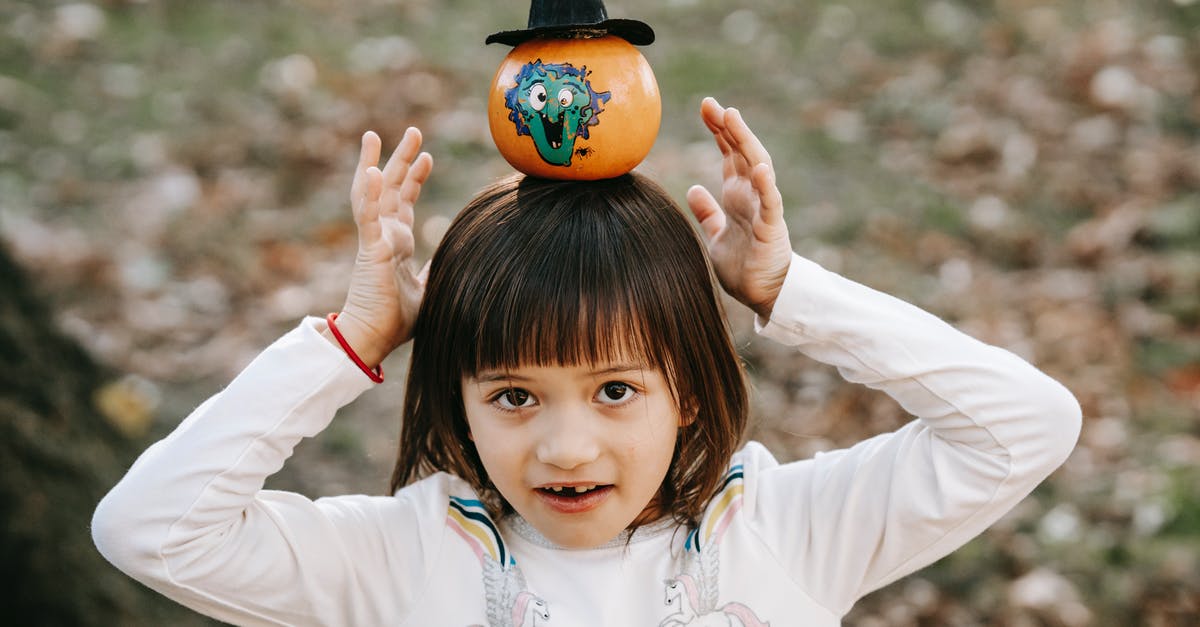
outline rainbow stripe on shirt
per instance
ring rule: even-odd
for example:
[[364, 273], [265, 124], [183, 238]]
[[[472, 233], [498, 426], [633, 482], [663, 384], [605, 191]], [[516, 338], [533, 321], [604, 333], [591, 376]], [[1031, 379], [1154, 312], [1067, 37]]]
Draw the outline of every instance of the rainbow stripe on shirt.
[[447, 513], [447, 525], [469, 545], [482, 564], [489, 558], [504, 568], [515, 566], [515, 559], [508, 551], [502, 537], [488, 514], [482, 502], [476, 499], [469, 499], [451, 496]]
[[693, 550], [699, 554], [702, 544], [719, 543], [720, 539], [730, 524], [735, 514], [742, 507], [744, 488], [744, 464], [738, 464], [731, 467], [725, 476], [721, 487], [710, 503], [700, 524], [688, 534], [685, 544], [685, 550]]

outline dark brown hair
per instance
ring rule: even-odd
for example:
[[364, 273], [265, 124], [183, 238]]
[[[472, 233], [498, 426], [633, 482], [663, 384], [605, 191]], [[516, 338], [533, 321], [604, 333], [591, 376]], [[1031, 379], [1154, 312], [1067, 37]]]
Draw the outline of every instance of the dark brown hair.
[[469, 436], [462, 395], [462, 378], [484, 370], [516, 368], [525, 365], [577, 365], [635, 355], [663, 371], [684, 417], [694, 418], [680, 429], [672, 462], [659, 493], [661, 511], [681, 523], [694, 526], [714, 493], [744, 432], [747, 414], [746, 386], [701, 241], [687, 218], [662, 188], [644, 176], [628, 174], [612, 180], [563, 182], [516, 176], [483, 189], [453, 221], [432, 259], [426, 293], [416, 320], [397, 461], [391, 480], [392, 491], [440, 470], [455, 474], [472, 485], [496, 516], [510, 509], [493, 485]]

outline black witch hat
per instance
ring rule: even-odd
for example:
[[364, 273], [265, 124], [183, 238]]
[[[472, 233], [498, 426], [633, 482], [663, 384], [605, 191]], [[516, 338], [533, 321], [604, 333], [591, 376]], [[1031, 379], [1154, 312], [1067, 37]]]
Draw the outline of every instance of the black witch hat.
[[655, 37], [653, 29], [648, 25], [640, 21], [624, 19], [609, 19], [602, 0], [532, 0], [527, 29], [498, 32], [487, 36], [486, 44], [499, 43], [514, 46], [536, 37], [553, 36], [579, 31], [609, 34], [620, 37], [636, 45], [647, 45], [652, 43]]

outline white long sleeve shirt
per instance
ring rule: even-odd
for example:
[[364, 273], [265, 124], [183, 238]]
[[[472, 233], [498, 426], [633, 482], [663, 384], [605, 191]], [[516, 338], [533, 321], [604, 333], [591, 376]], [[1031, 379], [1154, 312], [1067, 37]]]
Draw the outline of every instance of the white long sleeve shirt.
[[808, 460], [780, 465], [761, 445], [750, 443], [732, 458], [726, 484], [695, 531], [656, 523], [591, 550], [556, 548], [520, 517], [489, 521], [462, 480], [441, 472], [388, 496], [335, 496], [313, 501], [294, 493], [262, 490], [264, 480], [282, 466], [299, 440], [322, 432], [338, 410], [372, 385], [338, 348], [321, 337], [324, 322], [312, 317], [269, 347], [225, 389], [195, 410], [172, 434], [149, 448], [98, 507], [92, 524], [96, 546], [120, 570], [184, 605], [227, 622], [249, 625], [402, 625], [415, 627], [484, 625], [613, 626], [712, 624], [833, 626], [864, 595], [953, 551], [996, 521], [1066, 459], [1079, 435], [1080, 406], [1061, 385], [1007, 351], [976, 341], [916, 307], [844, 278], [796, 256], [769, 321], [756, 322], [760, 333], [836, 367], [845, 378], [886, 392], [917, 418], [900, 429]]

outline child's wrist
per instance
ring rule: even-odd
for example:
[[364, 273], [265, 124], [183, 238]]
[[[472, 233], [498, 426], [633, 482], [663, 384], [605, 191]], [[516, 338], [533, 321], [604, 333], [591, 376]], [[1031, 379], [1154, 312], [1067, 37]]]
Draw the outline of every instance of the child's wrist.
[[768, 301], [751, 306], [751, 309], [760, 317], [765, 320], [769, 320], [774, 308], [777, 298], [777, 294], [776, 297], [772, 298]]
[[344, 311], [332, 317], [336, 322], [336, 329], [344, 341], [345, 347], [337, 338], [332, 325], [328, 325], [322, 335], [340, 349], [345, 350], [353, 361], [355, 355], [366, 369], [377, 370], [380, 364], [390, 351], [385, 349], [369, 326], [360, 321], [355, 315]]
[[780, 295], [791, 263], [791, 255], [790, 250], [785, 261], [780, 267], [769, 276], [764, 278], [759, 286], [760, 296], [757, 302], [748, 304], [753, 311], [763, 319], [769, 319]]

